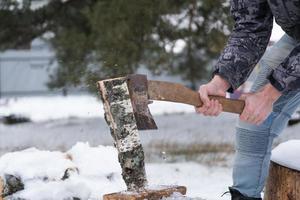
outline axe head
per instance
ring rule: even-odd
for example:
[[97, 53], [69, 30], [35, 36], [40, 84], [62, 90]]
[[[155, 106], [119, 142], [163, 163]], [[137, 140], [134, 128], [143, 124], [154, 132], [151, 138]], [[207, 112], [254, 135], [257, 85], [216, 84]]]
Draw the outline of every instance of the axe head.
[[137, 123], [137, 126], [138, 130], [144, 130], [157, 129], [157, 127], [148, 107], [149, 102], [148, 97], [148, 81], [146, 75], [134, 74], [132, 75], [128, 75], [127, 78], [127, 83], [133, 109], [135, 118]]

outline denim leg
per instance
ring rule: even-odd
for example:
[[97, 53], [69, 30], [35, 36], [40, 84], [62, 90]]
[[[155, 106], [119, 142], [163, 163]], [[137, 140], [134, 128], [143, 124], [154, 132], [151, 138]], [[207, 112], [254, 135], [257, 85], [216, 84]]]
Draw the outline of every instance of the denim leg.
[[300, 93], [290, 92], [283, 95], [278, 99], [274, 105], [273, 111], [263, 123], [258, 126], [239, 121], [239, 122], [236, 128], [236, 152], [235, 161], [233, 169], [233, 187], [246, 196], [259, 198], [264, 186], [268, 172], [271, 153], [271, 149], [274, 138], [278, 136], [286, 126], [288, 121], [300, 104]]
[[[273, 111], [261, 125], [254, 125], [239, 121], [236, 128], [236, 154], [233, 169], [233, 187], [246, 196], [260, 198], [260, 194], [263, 189], [268, 172], [271, 153], [271, 149], [274, 138], [280, 134], [286, 125], [292, 114], [296, 110], [300, 103], [300, 94], [296, 92], [290, 92], [283, 95], [273, 104]], [[289, 53], [293, 48], [293, 42], [288, 36], [284, 36], [281, 40], [274, 45], [275, 48], [271, 48], [263, 57], [259, 63], [261, 68], [260, 72], [255, 81], [251, 91], [254, 92], [258, 90], [263, 86], [268, 83], [267, 77], [273, 68], [281, 62]], [[274, 59], [271, 57], [277, 57]]]
[[267, 125], [273, 120], [269, 117], [265, 122], [264, 126], [254, 126], [241, 122], [240, 121], [236, 129], [237, 132], [236, 137], [236, 149], [235, 162], [233, 168], [233, 187], [239, 191], [246, 196], [251, 197], [260, 198], [260, 193], [263, 186], [262, 181], [265, 178], [270, 158], [270, 151], [272, 143], [274, 138], [269, 135], [269, 129]]

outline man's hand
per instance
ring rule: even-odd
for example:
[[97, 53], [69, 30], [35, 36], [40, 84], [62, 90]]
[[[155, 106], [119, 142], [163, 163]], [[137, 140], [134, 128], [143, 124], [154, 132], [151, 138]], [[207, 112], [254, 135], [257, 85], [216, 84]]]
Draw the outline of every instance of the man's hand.
[[255, 93], [252, 93], [244, 94], [239, 98], [245, 100], [245, 107], [240, 117], [241, 120], [246, 122], [258, 125], [262, 123], [269, 115], [272, 110], [273, 104], [281, 95], [281, 93], [270, 84], [268, 84], [259, 91]]
[[[245, 107], [240, 117], [241, 120], [250, 123], [259, 125], [266, 119], [272, 110], [273, 104], [281, 95], [279, 91], [270, 84], [265, 85], [260, 91], [253, 93], [243, 94], [240, 99], [245, 100]], [[222, 111], [222, 105], [218, 101], [209, 99], [207, 95], [212, 95], [225, 96], [226, 92], [230, 86], [228, 82], [221, 78], [220, 76], [216, 75], [209, 83], [200, 86], [199, 90], [199, 94], [202, 101], [203, 101], [203, 105], [200, 107], [196, 107], [196, 112], [202, 114], [206, 116], [215, 116], [219, 115]]]
[[197, 113], [200, 113], [206, 116], [215, 116], [219, 115], [222, 111], [222, 105], [216, 100], [209, 100], [208, 95], [226, 96], [226, 92], [230, 86], [229, 83], [216, 74], [213, 79], [208, 83], [204, 85], [201, 85], [199, 89], [199, 94], [203, 104], [201, 107], [197, 107], [195, 108]]

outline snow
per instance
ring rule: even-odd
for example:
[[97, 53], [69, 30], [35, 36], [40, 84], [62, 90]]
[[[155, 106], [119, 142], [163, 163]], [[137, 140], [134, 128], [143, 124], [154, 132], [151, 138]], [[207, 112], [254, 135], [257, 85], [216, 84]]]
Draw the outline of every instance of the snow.
[[[14, 194], [13, 198], [23, 198], [33, 200], [61, 200], [73, 197], [90, 200], [102, 199], [102, 195], [108, 193], [122, 191], [126, 189], [125, 185], [121, 177], [121, 170], [118, 161], [116, 148], [107, 146], [90, 147], [88, 143], [78, 143], [65, 153], [38, 150], [33, 148], [21, 151], [6, 154], [0, 158], [0, 168], [1, 174], [7, 173], [21, 177], [25, 185], [25, 189]], [[146, 163], [147, 177], [151, 187], [158, 187], [154, 185], [183, 185], [188, 187], [187, 197], [200, 197], [209, 200], [219, 200], [221, 195], [231, 183], [231, 169], [223, 167], [206, 166], [193, 162], [188, 162], [184, 163]], [[61, 180], [64, 171], [70, 167], [78, 169], [78, 173], [72, 173], [68, 179]], [[184, 199], [175, 196], [170, 199]], [[72, 159], [66, 159], [67, 156]], [[226, 200], [226, 196], [222, 199]]]
[[[183, 185], [187, 187], [187, 196], [195, 198], [198, 197], [209, 200], [220, 200], [221, 195], [228, 190], [228, 186], [232, 185], [231, 176], [231, 169], [224, 167], [207, 166], [192, 162], [186, 162], [184, 163], [176, 163], [154, 164], [146, 164], [146, 169], [148, 178], [150, 183], [156, 185], [165, 185], [169, 184], [178, 185]], [[225, 196], [222, 200], [227, 200]]]
[[274, 149], [273, 148], [271, 160], [274, 162], [286, 167], [300, 171], [300, 158], [299, 154], [300, 150], [300, 140], [289, 140], [289, 141], [282, 143], [279, 145]]
[[196, 198], [190, 198], [185, 196], [180, 193], [176, 192], [174, 192], [171, 196], [166, 198], [162, 198], [162, 200], [205, 200], [203, 199], [198, 197]]
[[[36, 122], [43, 121], [59, 119], [70, 118], [74, 117], [83, 118], [104, 117], [104, 112], [102, 103], [97, 97], [89, 95], [72, 95], [67, 97], [59, 96], [42, 96], [24, 97], [5, 99], [0, 100], [0, 116], [13, 114], [25, 116], [29, 117], [32, 121]], [[152, 104], [150, 104], [150, 109], [152, 114], [157, 115], [169, 113], [184, 112], [194, 112], [194, 108], [188, 105], [166, 102], [160, 102], [156, 101]]]
[[[91, 147], [86, 143], [78, 143], [66, 153], [36, 150], [38, 149], [28, 149], [23, 151], [8, 153], [0, 158], [0, 170], [1, 174], [11, 174], [20, 177], [25, 185], [25, 190], [18, 192], [13, 196], [32, 200], [57, 199], [64, 199], [73, 197], [77, 197], [83, 199], [101, 199], [102, 194], [125, 189], [125, 185], [121, 178], [121, 170], [117, 158], [117, 153], [114, 147], [107, 146]], [[66, 169], [69, 168], [77, 168], [79, 173], [72, 173], [70, 178], [63, 181], [62, 178]], [[72, 160], [66, 158], [68, 157]]]
[[[98, 176], [106, 176], [107, 174], [114, 173], [118, 173], [120, 172], [120, 168], [118, 162], [116, 162], [117, 154], [117, 152], [115, 148], [110, 146], [106, 146], [90, 147], [88, 143], [77, 143], [76, 145], [71, 148], [68, 152], [72, 157], [72, 160], [80, 170], [80, 173], [88, 176], [96, 174], [98, 174]], [[101, 163], [98, 163], [99, 159], [94, 159], [96, 158], [101, 158]], [[103, 163], [107, 163], [107, 165], [105, 166], [101, 164]], [[98, 168], [101, 167], [103, 168]]]
[[52, 96], [48, 97], [44, 96], [36, 97], [22, 97], [14, 99], [9, 99], [6, 105], [1, 106], [0, 115], [5, 115], [14, 114], [21, 115], [29, 117], [32, 121], [41, 121], [57, 119], [63, 118], [78, 117], [91, 117], [100, 116], [103, 114], [101, 102], [94, 97], [90, 96], [69, 96], [65, 97], [61, 96]]
[[[0, 173], [3, 175], [4, 172], [8, 174], [12, 174], [16, 175], [20, 177], [24, 180], [35, 178], [39, 178], [50, 177], [56, 180], [62, 177], [65, 169], [74, 167], [74, 164], [70, 160], [66, 159], [63, 153], [59, 152], [42, 151], [42, 152], [35, 148], [30, 148], [20, 152], [16, 152], [8, 153], [2, 156], [0, 162]], [[26, 167], [26, 170], [23, 168]], [[52, 164], [55, 163], [55, 165]]]

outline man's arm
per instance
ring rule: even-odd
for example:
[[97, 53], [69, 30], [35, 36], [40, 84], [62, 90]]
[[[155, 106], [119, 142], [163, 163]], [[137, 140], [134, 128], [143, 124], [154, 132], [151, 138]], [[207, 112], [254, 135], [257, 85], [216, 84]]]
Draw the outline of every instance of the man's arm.
[[279, 91], [283, 93], [291, 90], [295, 90], [299, 91], [300, 89], [300, 41], [299, 43], [292, 51], [289, 55], [272, 73], [269, 78], [270, 81], [273, 86]]
[[[263, 54], [268, 44], [271, 33], [273, 21], [273, 17], [267, 2], [267, 0], [231, 0], [231, 11], [235, 21], [235, 26], [227, 44], [215, 67], [214, 77], [208, 84], [202, 85], [199, 89], [200, 98], [202, 99], [204, 103], [202, 107], [196, 108], [196, 111], [205, 115], [214, 116], [218, 115], [222, 111], [222, 107], [219, 103], [208, 99], [208, 95], [220, 95], [224, 96], [227, 89], [236, 89], [245, 81]], [[260, 124], [266, 117], [268, 115], [273, 103], [282, 94], [269, 84], [261, 91], [251, 95], [245, 96], [245, 108], [240, 117], [241, 119], [250, 123]], [[264, 95], [272, 93], [272, 98], [264, 98]]]
[[231, 12], [235, 21], [235, 25], [231, 35], [216, 65], [214, 74], [218, 74], [229, 83], [232, 89], [237, 89], [240, 85], [244, 83], [259, 60], [263, 54], [268, 44], [271, 33], [273, 21], [273, 17], [270, 9], [267, 0], [231, 0]]

